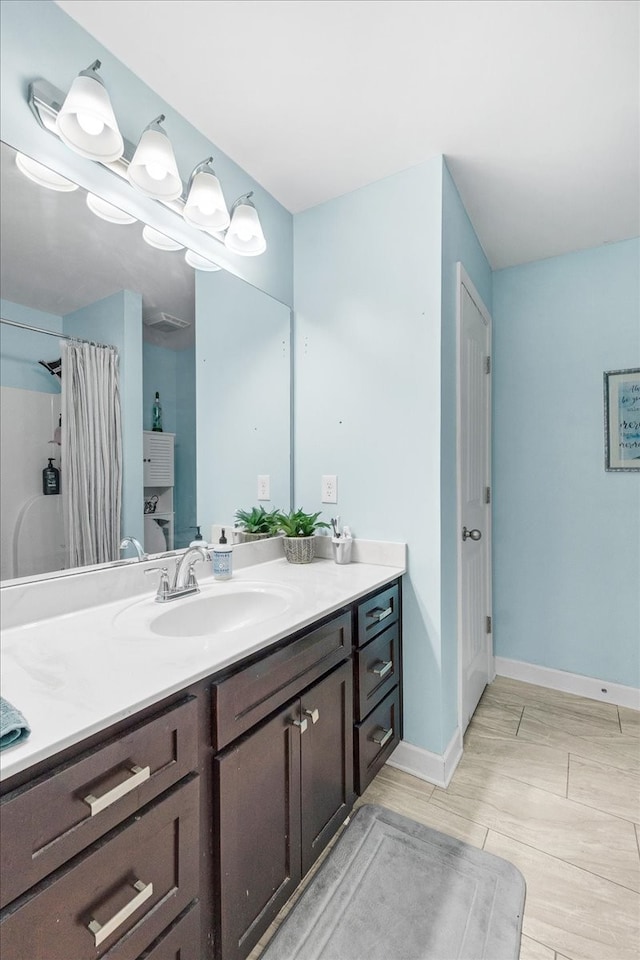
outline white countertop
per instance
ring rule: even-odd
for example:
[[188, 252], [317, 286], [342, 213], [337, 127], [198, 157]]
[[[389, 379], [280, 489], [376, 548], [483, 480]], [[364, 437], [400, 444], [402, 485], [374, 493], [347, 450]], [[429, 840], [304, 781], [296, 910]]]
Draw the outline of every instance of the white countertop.
[[[24, 714], [31, 728], [31, 735], [25, 740], [0, 752], [0, 776], [5, 779], [183, 688], [283, 638], [404, 574], [405, 566], [360, 562], [340, 566], [327, 559], [315, 559], [311, 564], [290, 564], [282, 558], [240, 568], [230, 581], [215, 582], [210, 574], [199, 578], [202, 593], [162, 605], [154, 603], [154, 585], [150, 582], [148, 592], [9, 628], [2, 633], [1, 662], [2, 695]], [[238, 589], [242, 586], [280, 584], [288, 590], [292, 602], [286, 610], [267, 619], [223, 633], [178, 638], [154, 635], [144, 626], [152, 616], [171, 610], [186, 609], [191, 603], [226, 588]]]

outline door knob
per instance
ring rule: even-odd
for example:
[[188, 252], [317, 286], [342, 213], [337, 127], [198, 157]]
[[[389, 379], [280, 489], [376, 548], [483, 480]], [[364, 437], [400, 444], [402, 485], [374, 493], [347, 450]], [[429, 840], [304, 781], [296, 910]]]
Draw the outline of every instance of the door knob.
[[465, 541], [468, 539], [471, 539], [475, 541], [479, 541], [482, 536], [481, 530], [477, 529], [468, 530], [466, 526], [464, 526], [462, 532], [462, 540]]

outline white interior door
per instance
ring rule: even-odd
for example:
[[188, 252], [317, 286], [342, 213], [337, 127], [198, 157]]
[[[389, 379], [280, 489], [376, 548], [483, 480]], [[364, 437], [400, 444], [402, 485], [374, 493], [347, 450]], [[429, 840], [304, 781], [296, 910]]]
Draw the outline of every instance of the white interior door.
[[459, 706], [461, 733], [465, 730], [486, 685], [493, 676], [493, 656], [491, 632], [491, 500], [490, 464], [491, 422], [490, 361], [491, 318], [460, 264], [459, 269], [458, 349], [458, 546]]

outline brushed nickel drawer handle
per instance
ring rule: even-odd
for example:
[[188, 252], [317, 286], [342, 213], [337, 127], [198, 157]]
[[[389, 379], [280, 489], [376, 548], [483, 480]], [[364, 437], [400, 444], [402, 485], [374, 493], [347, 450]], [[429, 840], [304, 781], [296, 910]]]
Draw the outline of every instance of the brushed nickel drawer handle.
[[312, 709], [305, 709], [304, 712], [305, 716], [309, 717], [314, 725], [319, 721], [319, 711], [316, 707]]
[[393, 608], [394, 607], [390, 606], [386, 608], [376, 607], [367, 613], [367, 617], [371, 618], [378, 622], [382, 621], [393, 613]]
[[393, 667], [393, 661], [392, 660], [388, 661], [380, 661], [376, 667], [371, 668], [371, 672], [377, 676], [381, 678], [387, 675]]
[[393, 735], [393, 729], [392, 727], [385, 731], [384, 729], [378, 734], [371, 737], [372, 741], [382, 747], [390, 740]]
[[90, 806], [92, 817], [96, 815], [119, 799], [127, 794], [144, 782], [150, 778], [150, 766], [142, 768], [138, 766], [132, 766], [130, 769], [132, 776], [106, 793], [99, 797], [90, 794], [84, 797], [84, 802]]
[[301, 719], [295, 719], [291, 721], [292, 725], [298, 727], [300, 730], [301, 735], [307, 730], [308, 722], [306, 718]]
[[89, 922], [88, 928], [95, 938], [95, 946], [98, 947], [147, 900], [153, 895], [153, 882], [146, 884], [141, 880], [137, 880], [133, 885], [134, 889], [138, 891], [131, 901], [122, 908], [109, 920], [102, 926], [95, 918]]

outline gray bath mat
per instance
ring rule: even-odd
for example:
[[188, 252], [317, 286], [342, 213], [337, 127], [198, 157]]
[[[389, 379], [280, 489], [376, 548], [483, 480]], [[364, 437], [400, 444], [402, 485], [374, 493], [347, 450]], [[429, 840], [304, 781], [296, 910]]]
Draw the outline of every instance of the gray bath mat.
[[518, 960], [525, 887], [523, 876], [513, 864], [378, 806], [366, 805], [361, 807], [262, 955], [261, 960]]

